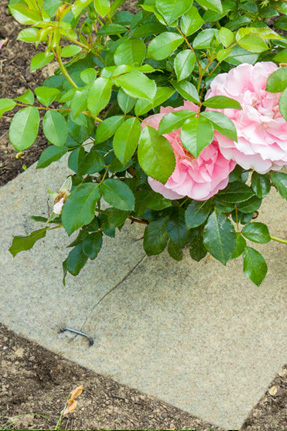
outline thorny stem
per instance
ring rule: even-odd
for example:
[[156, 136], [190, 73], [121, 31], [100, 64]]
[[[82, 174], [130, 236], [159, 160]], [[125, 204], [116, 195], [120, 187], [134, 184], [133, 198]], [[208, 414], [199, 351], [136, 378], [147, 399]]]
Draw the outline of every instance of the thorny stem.
[[147, 225], [150, 223], [146, 220], [134, 218], [135, 217], [133, 217], [131, 216], [127, 218], [132, 221], [132, 223], [134, 222]]
[[235, 206], [235, 210], [236, 222], [237, 230], [239, 233], [239, 228], [238, 213], [238, 209], [236, 203]]
[[53, 108], [41, 107], [33, 106], [33, 105], [18, 103], [19, 102], [15, 103], [19, 106], [28, 107], [35, 107], [40, 110], [44, 110], [48, 111], [46, 110], [61, 111], [66, 111], [70, 112], [72, 110], [70, 109]]

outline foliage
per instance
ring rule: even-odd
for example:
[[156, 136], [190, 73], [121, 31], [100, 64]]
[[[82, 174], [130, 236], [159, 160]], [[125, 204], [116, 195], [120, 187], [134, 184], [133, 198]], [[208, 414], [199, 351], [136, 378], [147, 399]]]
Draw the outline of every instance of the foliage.
[[[125, 0], [10, 0], [9, 11], [17, 21], [26, 26], [19, 34], [18, 40], [46, 47], [45, 51], [35, 54], [31, 62], [31, 71], [36, 71], [54, 60], [59, 64], [55, 74], [43, 82], [42, 86], [15, 99], [0, 99], [0, 117], [5, 112], [20, 107], [12, 120], [9, 133], [11, 143], [20, 153], [35, 142], [41, 121], [44, 133], [50, 146], [42, 153], [37, 168], [44, 168], [69, 153], [68, 164], [72, 171], [70, 190], [56, 194], [55, 201], [63, 210], [53, 212], [49, 219], [34, 218], [45, 226], [26, 237], [15, 237], [10, 250], [14, 257], [20, 251], [30, 249], [37, 240], [44, 237], [47, 230], [63, 227], [69, 236], [77, 230], [79, 236], [70, 244], [71, 250], [63, 265], [65, 277], [67, 272], [77, 275], [89, 259], [95, 259], [101, 249], [103, 234], [114, 237], [117, 229], [121, 229], [127, 219], [146, 224], [143, 246], [147, 255], [156, 255], [167, 249], [170, 256], [177, 261], [183, 258], [182, 249], [189, 246], [191, 257], [197, 262], [208, 253], [225, 265], [229, 260], [242, 256], [244, 273], [258, 286], [264, 278], [268, 269], [263, 256], [247, 244], [246, 240], [261, 244], [276, 238], [270, 236], [267, 226], [252, 220], [273, 184], [283, 198], [287, 199], [287, 174], [280, 172], [261, 174], [254, 172], [248, 183], [248, 172], [238, 165], [230, 175], [228, 186], [207, 200], [198, 201], [185, 197], [170, 200], [152, 190], [147, 180], [147, 176], [165, 184], [175, 169], [175, 156], [166, 135], [181, 128], [182, 143], [195, 159], [212, 142], [215, 131], [234, 141], [238, 140], [234, 123], [224, 114], [231, 109], [241, 110], [240, 104], [234, 99], [219, 95], [205, 100], [205, 95], [212, 81], [218, 74], [228, 72], [239, 64], [272, 61], [278, 64], [287, 63], [287, 38], [272, 30], [266, 23], [267, 18], [275, 18], [275, 28], [286, 29], [287, 11], [286, 2], [273, 0], [196, 0], [139, 0], [137, 14], [119, 10]], [[287, 67], [281, 67], [268, 78], [267, 91], [282, 94], [279, 104], [281, 114], [287, 121]], [[145, 119], [151, 115], [159, 113], [160, 107], [170, 106], [176, 108], [183, 105], [185, 99], [198, 107], [198, 114], [189, 110], [174, 111], [164, 115], [158, 130], [145, 124]], [[102, 198], [109, 206], [103, 206]]]

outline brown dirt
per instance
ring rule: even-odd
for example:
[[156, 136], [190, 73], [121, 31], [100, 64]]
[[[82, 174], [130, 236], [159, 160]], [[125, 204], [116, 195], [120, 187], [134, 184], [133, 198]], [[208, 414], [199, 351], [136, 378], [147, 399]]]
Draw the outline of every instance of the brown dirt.
[[[53, 353], [30, 341], [18, 336], [0, 324], [0, 382], [1, 386], [0, 399], [0, 430], [39, 429], [54, 430], [70, 391], [80, 385], [84, 385], [84, 391], [78, 399], [78, 406], [76, 411], [63, 419], [60, 429], [89, 430], [109, 429], [142, 430], [195, 429], [200, 431], [221, 430], [169, 405], [86, 369]], [[21, 28], [7, 13], [7, 0], [2, 0], [0, 7], [0, 39], [9, 38], [8, 44], [0, 52], [0, 71], [1, 97], [15, 97], [25, 92], [27, 88], [33, 89], [42, 83], [46, 71], [31, 74], [29, 69], [30, 59], [36, 52], [34, 46], [16, 41], [17, 34]], [[274, 390], [266, 393], [245, 422], [242, 431], [276, 431], [287, 429], [287, 365], [268, 387], [278, 387], [276, 394]], [[27, 150], [22, 158], [15, 159], [16, 151], [9, 142], [8, 129], [12, 114], [6, 113], [0, 122], [0, 185], [5, 184], [23, 170], [23, 165], [29, 166], [36, 161], [46, 145], [45, 139], [41, 134], [34, 146]], [[130, 10], [134, 11], [134, 1], [127, 4]]]

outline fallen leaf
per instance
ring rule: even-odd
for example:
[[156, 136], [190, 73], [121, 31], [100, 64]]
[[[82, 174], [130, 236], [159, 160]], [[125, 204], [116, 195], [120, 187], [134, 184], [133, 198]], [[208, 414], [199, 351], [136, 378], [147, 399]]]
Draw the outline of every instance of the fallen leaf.
[[76, 408], [78, 403], [75, 399], [71, 404], [68, 405], [66, 409], [65, 409], [63, 414], [64, 416], [68, 414], [73, 412]]

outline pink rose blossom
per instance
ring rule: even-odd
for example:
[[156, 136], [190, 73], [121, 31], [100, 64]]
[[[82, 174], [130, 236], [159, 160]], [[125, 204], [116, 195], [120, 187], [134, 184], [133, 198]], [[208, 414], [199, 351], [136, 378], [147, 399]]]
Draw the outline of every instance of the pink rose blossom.
[[[225, 159], [220, 152], [217, 144], [218, 134], [215, 134], [213, 142], [208, 146], [204, 148], [197, 159], [190, 154], [182, 145], [180, 137], [180, 129], [162, 136], [167, 138], [171, 145], [175, 154], [176, 162], [175, 169], [165, 185], [149, 177], [148, 181], [153, 190], [161, 194], [166, 198], [173, 200], [182, 198], [186, 196], [196, 200], [206, 200], [228, 185], [229, 175], [236, 165], [235, 162]], [[160, 121], [166, 113], [182, 110], [190, 110], [198, 112], [198, 107], [194, 104], [190, 102], [184, 102], [184, 106], [179, 107], [175, 109], [171, 107], [161, 108], [160, 113], [149, 117], [144, 120], [143, 126], [147, 125], [158, 129]]]
[[252, 169], [261, 174], [263, 174], [271, 170], [280, 170], [283, 166], [287, 164], [287, 123], [280, 113], [278, 104], [281, 93], [270, 93], [265, 90], [268, 77], [279, 68], [273, 62], [260, 62], [255, 65], [247, 64], [242, 64], [227, 73], [220, 74], [212, 81], [210, 89], [207, 93], [206, 99], [211, 97], [220, 95], [229, 97], [235, 99], [241, 104], [242, 110], [224, 109], [219, 110], [229, 117], [234, 123], [236, 127], [238, 136], [238, 142], [235, 142], [221, 135], [218, 136], [218, 142], [220, 150], [225, 157], [236, 162], [245, 169]]

